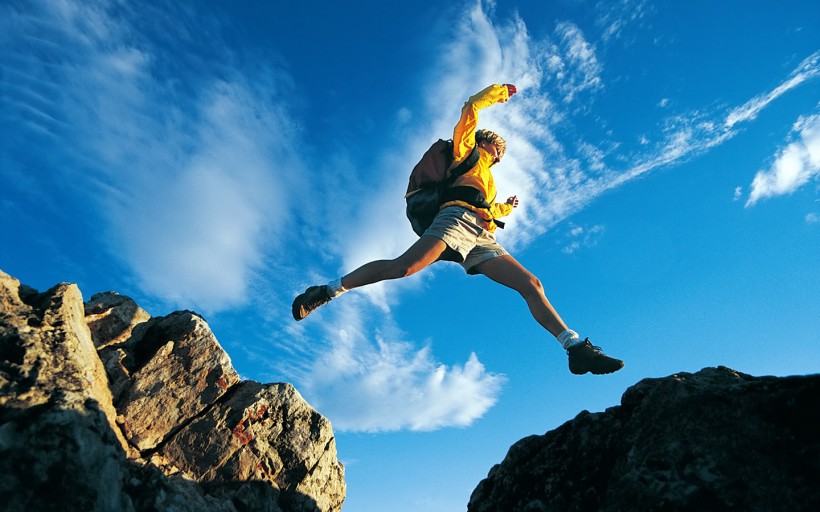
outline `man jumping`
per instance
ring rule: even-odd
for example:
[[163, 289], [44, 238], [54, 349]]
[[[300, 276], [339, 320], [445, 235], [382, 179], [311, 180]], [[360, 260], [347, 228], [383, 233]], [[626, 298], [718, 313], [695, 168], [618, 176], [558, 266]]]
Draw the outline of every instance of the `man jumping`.
[[346, 275], [325, 285], [311, 286], [294, 300], [292, 310], [295, 319], [300, 321], [314, 310], [349, 290], [385, 280], [407, 277], [440, 260], [456, 261], [470, 274], [481, 274], [518, 292], [524, 299], [534, 319], [557, 339], [568, 353], [570, 371], [574, 374], [609, 374], [623, 368], [623, 361], [607, 356], [587, 339], [582, 340], [575, 331], [570, 330], [547, 299], [541, 281], [527, 270], [495, 240], [496, 219], [509, 215], [518, 205], [518, 197], [512, 196], [502, 203], [495, 202], [497, 192], [491, 168], [502, 160], [506, 150], [506, 140], [489, 130], [477, 130], [479, 110], [508, 100], [516, 91], [515, 86], [494, 84], [473, 96], [465, 103], [453, 135], [454, 166], [463, 161], [477, 148], [480, 157], [471, 168], [456, 179], [444, 194], [442, 205], [432, 224], [414, 244], [396, 259], [371, 261]]

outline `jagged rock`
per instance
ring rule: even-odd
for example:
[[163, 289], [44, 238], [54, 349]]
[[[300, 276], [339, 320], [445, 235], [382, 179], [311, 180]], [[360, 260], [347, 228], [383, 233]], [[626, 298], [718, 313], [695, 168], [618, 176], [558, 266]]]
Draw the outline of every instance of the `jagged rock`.
[[61, 284], [44, 293], [40, 294], [0, 271], [0, 476], [0, 500], [8, 510], [133, 510], [122, 489], [127, 473], [121, 462], [125, 461], [124, 438], [115, 423], [115, 413], [105, 373], [85, 323], [82, 297], [76, 285]]
[[132, 334], [122, 349], [127, 353], [123, 363], [129, 377], [128, 386], [116, 385], [123, 392], [115, 401], [118, 412], [124, 419], [123, 425], [128, 441], [142, 451], [154, 448], [170, 434], [210, 406], [232, 386], [240, 380], [227, 355], [218, 343], [205, 321], [194, 313], [185, 311], [152, 319], [135, 327]]
[[126, 387], [131, 385], [130, 376], [131, 372], [126, 366], [128, 356], [132, 349], [131, 335], [135, 326], [150, 320], [150, 315], [140, 307], [131, 298], [112, 292], [94, 294], [85, 305], [86, 321], [89, 327], [92, 337], [109, 379], [109, 385], [114, 401], [118, 402]]
[[252, 480], [269, 482], [283, 493], [282, 500], [294, 511], [330, 510], [340, 506], [344, 497], [344, 487], [337, 484], [342, 481], [343, 469], [336, 459], [335, 439], [329, 422], [306, 403], [293, 386], [286, 384], [263, 385], [249, 380], [234, 387], [226, 399], [190, 423], [159, 450], [166, 463], [195, 478], [213, 481]]
[[501, 465], [496, 465], [474, 491], [469, 502], [468, 512], [513, 511], [680, 511], [703, 510], [773, 511], [820, 511], [820, 440], [816, 430], [820, 420], [820, 375], [781, 378], [749, 376], [724, 367], [705, 369], [695, 374], [683, 373], [660, 379], [645, 379], [627, 390], [620, 405], [594, 415], [584, 411], [573, 420], [544, 435], [527, 437], [512, 446]]
[[5, 511], [53, 510], [80, 511], [189, 511], [338, 512], [346, 495], [342, 465], [338, 462], [331, 424], [303, 400], [289, 384], [241, 383], [229, 360], [203, 319], [190, 311], [152, 318], [130, 299], [111, 292], [95, 295], [85, 306], [76, 285], [61, 284], [41, 295], [0, 271], [0, 499]]
[[85, 316], [93, 341], [98, 349], [117, 343], [122, 343], [128, 340], [135, 326], [151, 319], [150, 315], [140, 307], [129, 297], [112, 292], [94, 294], [89, 301], [85, 303]]

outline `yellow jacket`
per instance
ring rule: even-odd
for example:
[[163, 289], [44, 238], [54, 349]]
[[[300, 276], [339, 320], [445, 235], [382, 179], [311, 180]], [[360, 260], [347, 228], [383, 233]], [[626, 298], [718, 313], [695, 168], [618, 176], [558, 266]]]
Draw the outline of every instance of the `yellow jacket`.
[[[441, 208], [457, 205], [467, 208], [477, 213], [479, 217], [487, 221], [487, 230], [493, 232], [497, 228], [493, 219], [509, 215], [513, 209], [512, 205], [494, 202], [497, 196], [497, 192], [490, 168], [494, 158], [488, 153], [479, 147], [479, 159], [476, 165], [461, 176], [456, 179], [453, 186], [468, 186], [479, 190], [491, 205], [490, 209], [477, 207], [462, 201], [452, 201], [444, 203]], [[506, 86], [494, 84], [469, 98], [462, 109], [461, 117], [454, 129], [453, 143], [454, 162], [453, 167], [468, 157], [476, 145], [475, 134], [478, 122], [478, 111], [499, 102], [506, 102], [510, 97]]]

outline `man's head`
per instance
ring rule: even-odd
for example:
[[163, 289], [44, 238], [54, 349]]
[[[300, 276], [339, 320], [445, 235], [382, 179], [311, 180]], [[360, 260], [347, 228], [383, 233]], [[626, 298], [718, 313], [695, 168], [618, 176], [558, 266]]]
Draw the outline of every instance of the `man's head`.
[[475, 135], [476, 145], [479, 146], [484, 142], [494, 145], [496, 147], [498, 155], [497, 160], [500, 161], [506, 151], [506, 141], [499, 135], [489, 130], [481, 129], [482, 130], [477, 130]]

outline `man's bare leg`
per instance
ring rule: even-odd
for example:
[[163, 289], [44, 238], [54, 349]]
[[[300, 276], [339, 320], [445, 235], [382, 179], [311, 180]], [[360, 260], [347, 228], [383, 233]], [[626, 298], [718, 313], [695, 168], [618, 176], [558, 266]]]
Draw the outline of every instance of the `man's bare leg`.
[[556, 337], [569, 329], [546, 297], [543, 286], [539, 279], [526, 269], [514, 258], [510, 255], [503, 255], [478, 264], [474, 269], [477, 272], [483, 274], [491, 279], [516, 291], [524, 298], [532, 315], [539, 324]]
[[409, 276], [436, 262], [448, 247], [441, 239], [431, 236], [421, 236], [403, 255], [391, 260], [378, 260], [370, 262], [356, 269], [342, 278], [342, 286], [348, 290], [389, 279], [395, 279]]
[[481, 263], [473, 269], [478, 272], [501, 284], [518, 291], [527, 303], [531, 313], [535, 320], [555, 337], [567, 351], [569, 358], [569, 369], [574, 374], [584, 374], [588, 372], [595, 374], [607, 374], [620, 370], [624, 365], [623, 361], [608, 356], [598, 347], [593, 346], [588, 339], [581, 341], [577, 333], [568, 329], [564, 322], [547, 299], [541, 282], [510, 255], [504, 255]]
[[312, 286], [294, 300], [292, 307], [293, 317], [298, 321], [303, 319], [317, 308], [327, 303], [333, 298], [348, 290], [390, 279], [395, 279], [404, 277], [414, 274], [438, 260], [447, 249], [447, 245], [440, 239], [430, 236], [423, 236], [400, 256], [391, 260], [377, 260], [365, 264], [345, 276], [341, 279], [333, 282], [328, 285]]

